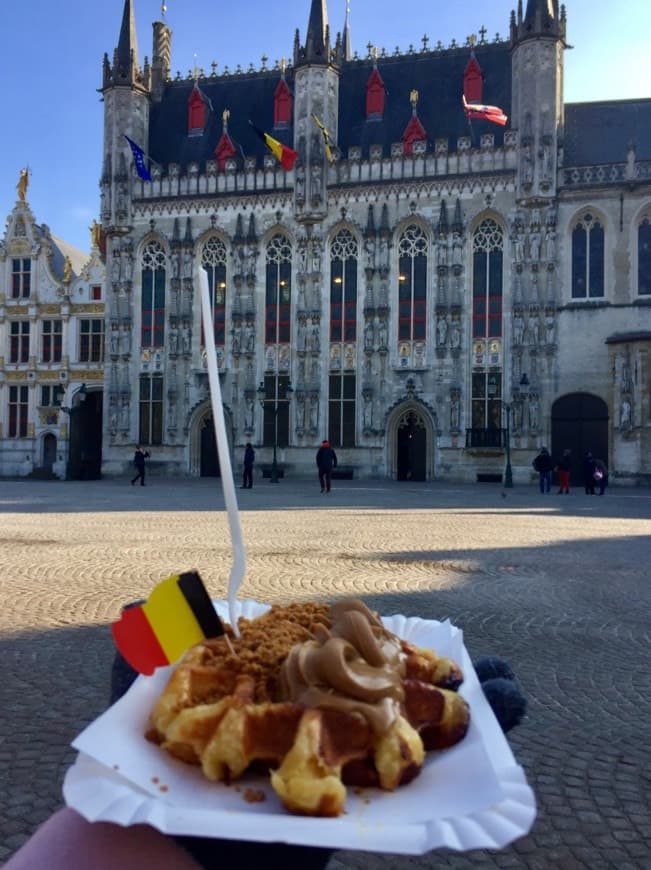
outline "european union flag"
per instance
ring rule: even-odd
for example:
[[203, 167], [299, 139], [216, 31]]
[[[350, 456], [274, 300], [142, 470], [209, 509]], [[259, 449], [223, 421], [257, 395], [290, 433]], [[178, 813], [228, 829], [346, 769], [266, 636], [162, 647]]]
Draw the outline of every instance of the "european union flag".
[[129, 137], [125, 135], [125, 137], [131, 148], [137, 173], [140, 178], [145, 181], [151, 181], [151, 175], [145, 164], [145, 155], [142, 149], [133, 141]]

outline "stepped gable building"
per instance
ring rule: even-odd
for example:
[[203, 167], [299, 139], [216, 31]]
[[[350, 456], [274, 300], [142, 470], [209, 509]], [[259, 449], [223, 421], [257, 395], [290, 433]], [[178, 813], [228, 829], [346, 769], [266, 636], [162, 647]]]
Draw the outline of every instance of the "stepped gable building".
[[[172, 31], [165, 20], [155, 21], [150, 59], [140, 56], [136, 35], [135, 0], [125, 0], [117, 46], [103, 63], [104, 130], [100, 217], [107, 257], [102, 472], [123, 474], [135, 442], [144, 443], [166, 475], [218, 475], [197, 277], [207, 270], [228, 437], [235, 456], [251, 440], [265, 472], [275, 454], [285, 474], [313, 474], [315, 449], [327, 437], [337, 450], [340, 474], [410, 480], [531, 480], [531, 459], [544, 443], [554, 455], [572, 449], [575, 483], [581, 482], [583, 452], [590, 450], [609, 464], [612, 483], [651, 481], [651, 101], [642, 100], [566, 105], [562, 95], [567, 16], [556, 0], [527, 0], [505, 17], [505, 37], [478, 34], [447, 46], [425, 37], [405, 52], [368, 47], [358, 56], [346, 17], [340, 36], [330, 30], [325, 0], [306, 0], [306, 28], [296, 31], [290, 63], [263, 61], [261, 69], [195, 69], [186, 77], [172, 71]], [[259, 138], [253, 125], [299, 154], [287, 171]], [[505, 126], [482, 118], [485, 103], [509, 116]], [[143, 151], [137, 162], [125, 135]]]
[[54, 236], [46, 225], [37, 224], [28, 203], [29, 174], [27, 169], [21, 170], [17, 187], [18, 197], [0, 242], [0, 476], [98, 478], [101, 472], [104, 335], [104, 293], [105, 269], [102, 258], [100, 224], [92, 224], [90, 256]]

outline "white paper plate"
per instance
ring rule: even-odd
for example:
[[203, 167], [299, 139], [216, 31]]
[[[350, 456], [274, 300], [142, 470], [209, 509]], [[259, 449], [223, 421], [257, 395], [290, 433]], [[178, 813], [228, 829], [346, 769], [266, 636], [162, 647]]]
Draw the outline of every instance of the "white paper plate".
[[[149, 712], [167, 681], [172, 668], [161, 668], [151, 677], [139, 677], [126, 695], [82, 732], [72, 744], [80, 753], [65, 779], [63, 790], [66, 803], [90, 821], [111, 821], [125, 826], [144, 822], [166, 833], [406, 854], [419, 854], [440, 846], [455, 849], [500, 848], [528, 832], [536, 815], [535, 799], [484, 696], [463, 643], [462, 632], [450, 624], [397, 615], [383, 618], [386, 627], [407, 640], [457, 660], [466, 677], [461, 692], [471, 706], [471, 728], [462, 742], [449, 750], [430, 754], [418, 779], [392, 793], [370, 788], [357, 795], [349, 788], [345, 814], [335, 819], [295, 817], [285, 811], [266, 777], [246, 777], [231, 787], [206, 781], [199, 768], [185, 765], [143, 738]], [[239, 602], [240, 615], [256, 616], [269, 608], [254, 601]], [[248, 786], [265, 791], [265, 801], [247, 804], [243, 793]], [[227, 602], [214, 602], [219, 615], [227, 619]]]

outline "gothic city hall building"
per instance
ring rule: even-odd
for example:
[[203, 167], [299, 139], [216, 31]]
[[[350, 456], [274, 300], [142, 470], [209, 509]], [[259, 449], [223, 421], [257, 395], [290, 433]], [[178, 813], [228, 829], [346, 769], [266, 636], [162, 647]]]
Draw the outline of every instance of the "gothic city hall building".
[[563, 94], [566, 11], [556, 0], [529, 0], [504, 13], [507, 38], [480, 32], [446, 46], [425, 36], [406, 51], [368, 47], [355, 52], [347, 15], [338, 34], [329, 27], [326, 0], [308, 0], [288, 59], [250, 67], [193, 69], [186, 75], [173, 72], [173, 33], [166, 20], [155, 21], [149, 59], [138, 51], [135, 0], [125, 0], [114, 46], [108, 45], [101, 76], [104, 122], [98, 220], [86, 262], [56, 255], [54, 239], [33, 221], [24, 188], [8, 221], [0, 249], [0, 473], [27, 475], [47, 466], [60, 476], [124, 475], [137, 442], [151, 450], [154, 475], [218, 476], [199, 283], [200, 270], [206, 270], [227, 434], [236, 465], [247, 441], [257, 449], [257, 474], [268, 474], [274, 454], [285, 478], [315, 474], [315, 451], [325, 438], [337, 451], [341, 476], [418, 481], [502, 481], [507, 463], [516, 483], [532, 481], [532, 458], [544, 444], [556, 458], [569, 448], [578, 484], [587, 450], [608, 464], [611, 484], [651, 483], [651, 100], [565, 104]]

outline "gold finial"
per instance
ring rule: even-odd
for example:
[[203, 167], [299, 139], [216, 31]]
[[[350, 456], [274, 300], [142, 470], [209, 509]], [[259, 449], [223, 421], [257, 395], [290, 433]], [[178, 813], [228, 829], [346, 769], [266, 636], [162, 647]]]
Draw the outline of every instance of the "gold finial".
[[90, 228], [91, 238], [91, 246], [99, 248], [101, 239], [101, 225], [94, 219]]
[[228, 109], [224, 109], [222, 116], [224, 126], [228, 126], [227, 125], [230, 115], [230, 110]]
[[373, 46], [372, 50], [372, 54], [373, 58], [376, 63], [379, 55], [379, 51], [377, 46]]
[[194, 60], [193, 75], [195, 82], [197, 81], [198, 75], [197, 56], [196, 51], [193, 56]]
[[281, 72], [284, 76], [286, 69], [286, 64], [287, 62], [285, 57], [282, 57], [280, 61], [280, 66]]
[[167, 6], [165, 3], [161, 3], [161, 16], [164, 21], [165, 19], [165, 14], [167, 11]]
[[67, 284], [71, 282], [70, 281], [72, 276], [72, 266], [69, 256], [65, 256], [64, 267], [63, 282]]
[[414, 89], [412, 89], [410, 93], [410, 102], [411, 104], [413, 109], [415, 109], [419, 98], [419, 94], [418, 90]]
[[477, 35], [473, 33], [468, 38], [468, 43], [470, 46], [472, 50], [477, 41]]
[[20, 201], [25, 202], [26, 200], [26, 195], [29, 183], [29, 167], [25, 167], [20, 170], [19, 179], [16, 187]]

